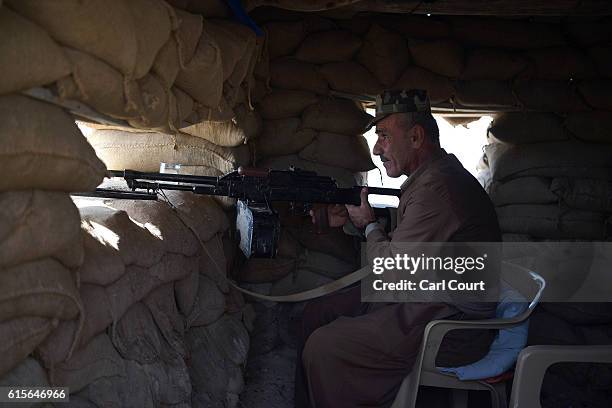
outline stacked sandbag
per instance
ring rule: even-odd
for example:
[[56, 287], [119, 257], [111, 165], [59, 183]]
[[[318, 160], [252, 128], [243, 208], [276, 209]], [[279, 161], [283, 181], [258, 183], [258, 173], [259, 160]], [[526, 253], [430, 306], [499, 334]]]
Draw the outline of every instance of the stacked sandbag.
[[[14, 94], [0, 96], [0, 138], [3, 142], [0, 151], [3, 173], [0, 189], [0, 327], [0, 347], [4, 357], [0, 363], [0, 376], [17, 366], [41, 343], [61, 325], [70, 322], [80, 331], [84, 320], [84, 310], [78, 291], [78, 280], [74, 272], [83, 263], [83, 245], [78, 211], [70, 199], [69, 192], [93, 190], [103, 178], [105, 168], [70, 116], [59, 107]], [[66, 348], [75, 348], [78, 338], [76, 334], [66, 340]]]

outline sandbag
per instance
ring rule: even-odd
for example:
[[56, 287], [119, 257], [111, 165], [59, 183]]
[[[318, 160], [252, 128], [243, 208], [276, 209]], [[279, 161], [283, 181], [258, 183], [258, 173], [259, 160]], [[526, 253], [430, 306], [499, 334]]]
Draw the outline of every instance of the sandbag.
[[527, 234], [537, 238], [603, 240], [605, 239], [605, 219], [601, 213], [576, 210], [565, 210], [556, 205], [518, 205], [497, 206], [497, 212], [501, 231], [522, 234]]
[[20, 317], [42, 317], [52, 319], [72, 320], [77, 317], [82, 308], [74, 277], [71, 271], [52, 259], [44, 258], [39, 260], [27, 262], [17, 266], [0, 269], [0, 321], [8, 320]]
[[605, 78], [611, 78], [612, 76], [611, 71], [612, 73], [612, 47], [609, 45], [600, 45], [589, 48], [587, 52], [589, 56], [594, 62], [597, 70], [600, 75]]
[[565, 112], [584, 111], [588, 109], [580, 97], [576, 90], [571, 87], [566, 81], [542, 80], [532, 80], [528, 81], [520, 81], [514, 85], [514, 92], [517, 98], [524, 108], [528, 110], [547, 112]]
[[0, 54], [7, 58], [0, 68], [0, 95], [51, 83], [56, 80], [70, 74], [71, 69], [68, 61], [60, 48], [42, 28], [4, 7], [0, 9], [0, 38], [4, 39], [0, 43]]
[[511, 84], [505, 81], [483, 80], [475, 80], [473, 81], [457, 81], [455, 84], [456, 94], [455, 94], [457, 102], [462, 106], [469, 107], [492, 108], [505, 108], [510, 109], [517, 108], [519, 105], [512, 91]]
[[248, 146], [244, 145], [236, 148], [228, 148], [215, 145], [201, 138], [183, 134], [171, 135], [159, 133], [127, 133], [111, 130], [98, 130], [88, 135], [88, 140], [108, 167], [112, 169], [129, 169], [141, 171], [157, 172], [161, 163], [174, 163], [190, 165], [196, 165], [212, 167], [226, 173], [241, 165], [248, 165], [250, 160]]
[[364, 43], [357, 57], [358, 62], [372, 72], [378, 81], [385, 86], [389, 86], [396, 82], [410, 61], [409, 52], [404, 38], [400, 35], [387, 31], [375, 22], [370, 28], [364, 39]]
[[612, 112], [600, 111], [594, 111], [590, 112], [577, 112], [569, 114], [566, 118], [564, 125], [567, 130], [578, 139], [588, 142], [601, 143], [612, 143]]
[[82, 220], [82, 228], [90, 235], [100, 242], [117, 250], [125, 265], [137, 265], [145, 267], [153, 266], [160, 261], [164, 251], [162, 241], [153, 235], [144, 227], [133, 222], [125, 211], [119, 211], [106, 206], [91, 206], [79, 208]]
[[[174, 96], [170, 92], [156, 76], [152, 74], [148, 74], [138, 81], [138, 85], [142, 96], [142, 108], [140, 117], [128, 120], [129, 124], [135, 128], [148, 129], [157, 129], [163, 131], [171, 131], [169, 124], [176, 122], [176, 117], [173, 118], [171, 107], [176, 108], [176, 101], [173, 100]], [[176, 110], [173, 115], [176, 116]]]
[[200, 257], [199, 270], [202, 275], [210, 278], [221, 291], [225, 293], [229, 292], [229, 286], [227, 278], [227, 263], [225, 257], [224, 249], [221, 237], [221, 234], [217, 234], [203, 244], [203, 255]]
[[569, 136], [563, 128], [561, 119], [558, 115], [550, 113], [535, 113], [513, 112], [508, 112], [497, 115], [490, 125], [487, 131], [489, 137], [495, 141], [499, 141], [510, 144], [519, 144], [567, 140]]
[[222, 122], [205, 121], [184, 127], [179, 130], [187, 134], [205, 139], [216, 145], [230, 147], [238, 146], [246, 142], [247, 138], [243, 130], [232, 121]]
[[551, 183], [551, 179], [542, 177], [519, 177], [503, 182], [496, 182], [492, 183], [488, 191], [492, 202], [497, 206], [501, 206], [511, 204], [548, 204], [557, 202], [558, 198], [550, 189]]
[[117, 0], [105, 2], [73, 0], [65, 0], [46, 2], [42, 2], [35, 0], [12, 0], [6, 3], [20, 14], [41, 26], [57, 41], [62, 44], [91, 54], [107, 62], [125, 75], [134, 76], [139, 55], [135, 20], [128, 2]]
[[289, 89], [309, 91], [319, 94], [328, 94], [328, 86], [327, 82], [323, 76], [317, 69], [316, 65], [307, 63], [293, 59], [281, 59], [273, 61], [270, 65], [270, 80], [272, 86], [282, 89]]
[[183, 122], [193, 113], [194, 107], [194, 102], [193, 98], [183, 91], [178, 88], [174, 87], [171, 90], [171, 92], [174, 96], [175, 101], [176, 99], [177, 119], [176, 128], [180, 128]]
[[159, 51], [154, 61], [151, 69], [161, 81], [166, 88], [170, 88], [173, 84], [177, 76], [181, 66], [179, 45], [175, 37], [171, 36]]
[[189, 192], [175, 191], [167, 191], [166, 194], [172, 206], [176, 208], [181, 219], [189, 228], [201, 241], [206, 242], [216, 236], [218, 233], [226, 231], [229, 227], [229, 222], [226, 215], [216, 202], [210, 197], [198, 195]]
[[354, 172], [373, 170], [375, 166], [372, 162], [367, 142], [363, 136], [348, 136], [324, 132], [320, 132], [312, 143], [299, 152], [299, 156], [303, 159], [331, 166], [338, 166]]
[[175, 85], [180, 88], [200, 103], [210, 108], [216, 108], [220, 103], [222, 96], [224, 74], [220, 47], [211, 36], [202, 35], [198, 43], [197, 48], [193, 57], [179, 72], [175, 81]]
[[236, 126], [244, 132], [245, 138], [245, 142], [256, 138], [262, 130], [263, 125], [262, 120], [258, 112], [245, 104], [237, 105], [234, 110], [236, 114], [235, 118]]
[[510, 80], [529, 67], [526, 59], [519, 54], [509, 52], [497, 49], [481, 48], [468, 51], [466, 55], [465, 64], [461, 77], [462, 79], [475, 80]]
[[201, 332], [205, 338], [208, 338], [211, 343], [215, 344], [221, 355], [234, 365], [239, 366], [245, 363], [246, 361], [250, 343], [249, 335], [244, 326], [239, 320], [229, 315], [225, 315], [213, 324], [209, 325]]
[[326, 132], [337, 133], [345, 135], [354, 135], [362, 133], [372, 116], [366, 113], [357, 102], [348, 99], [338, 98], [332, 99], [323, 99], [316, 103], [306, 108], [302, 114], [302, 127]]
[[327, 254], [346, 262], [355, 262], [358, 258], [358, 249], [355, 243], [354, 237], [345, 233], [341, 228], [329, 228], [324, 234], [319, 234], [315, 231], [315, 227], [310, 218], [305, 218], [301, 226], [291, 231], [300, 244], [305, 248], [310, 250]]
[[299, 116], [306, 107], [318, 101], [315, 94], [306, 91], [286, 90], [275, 90], [264, 97], [258, 105], [259, 112], [264, 119], [279, 119]]
[[[187, 0], [188, 4], [189, 3], [186, 9], [193, 13], [197, 13], [209, 18], [228, 18], [232, 15], [232, 11], [229, 6], [225, 1], [221, 0]], [[174, 0], [176, 2], [180, 0]]]
[[343, 30], [331, 30], [319, 32], [309, 34], [303, 41], [295, 53], [295, 57], [299, 60], [312, 63], [319, 64], [347, 61], [351, 59], [355, 55], [362, 45], [362, 40], [349, 31]]
[[[49, 334], [57, 326], [57, 321], [49, 319], [37, 317], [23, 317], [19, 318], [0, 322], [0, 351], [4, 357], [0, 361], [0, 377], [10, 371], [23, 361]], [[9, 384], [13, 386], [16, 384]]]
[[292, 258], [277, 257], [273, 259], [254, 258], [247, 261], [239, 270], [237, 276], [239, 282], [254, 283], [261, 283], [274, 282], [282, 278], [295, 271], [296, 264], [296, 260]]
[[488, 158], [493, 180], [502, 180], [512, 177], [533, 176], [556, 177], [575, 177], [601, 179], [612, 179], [612, 165], [610, 161], [612, 150], [602, 145], [592, 145], [576, 142], [553, 142], [523, 145], [509, 145], [496, 143], [485, 146], [485, 151]]
[[433, 17], [410, 14], [389, 14], [375, 15], [375, 21], [381, 26], [399, 33], [408, 38], [420, 38], [424, 39], [447, 38], [452, 35], [451, 28], [447, 22]]
[[121, 277], [125, 272], [125, 265], [117, 250], [111, 246], [106, 245], [97, 238], [83, 230], [84, 260], [78, 271], [80, 282], [94, 284], [104, 286], [111, 284]]
[[359, 63], [349, 61], [345, 62], [330, 63], [322, 65], [319, 69], [331, 88], [337, 91], [358, 95], [364, 94], [371, 95], [376, 95], [382, 92], [383, 87], [369, 71]]
[[312, 129], [300, 129], [300, 120], [296, 118], [288, 118], [286, 119], [281, 119], [265, 121], [262, 135], [256, 140], [254, 149], [256, 157], [264, 157], [284, 155], [297, 153], [311, 143], [317, 135], [316, 131]]
[[270, 291], [270, 295], [274, 296], [281, 295], [286, 295], [310, 290], [332, 281], [333, 279], [305, 269], [299, 269], [274, 283]]
[[105, 203], [118, 210], [125, 211], [131, 219], [142, 225], [155, 237], [160, 240], [165, 252], [179, 254], [190, 257], [196, 255], [200, 250], [200, 245], [197, 238], [191, 230], [185, 225], [185, 221], [182, 220], [180, 210], [176, 210], [172, 208], [166, 203], [162, 201], [142, 200], [115, 200]]
[[0, 147], [0, 158], [7, 171], [0, 181], [0, 191], [12, 190], [35, 189], [67, 191], [91, 191], [101, 182], [106, 170], [103, 164], [96, 156], [93, 149], [89, 146], [76, 125], [73, 118], [58, 107], [23, 96], [15, 95], [0, 96], [0, 139], [4, 141]]
[[266, 32], [267, 47], [270, 59], [293, 54], [306, 35], [302, 20], [295, 22], [272, 22], [265, 24], [263, 28]]
[[250, 59], [241, 62], [241, 67], [237, 64], [248, 54], [247, 49], [252, 55], [255, 36], [253, 31], [246, 27], [237, 23], [222, 20], [214, 21], [209, 20], [204, 25], [204, 30], [203, 35], [212, 38], [214, 42], [218, 45], [223, 68], [223, 81], [228, 80], [235, 69], [242, 73], [234, 79], [234, 85], [240, 84], [246, 75], [246, 68], [244, 65], [248, 66]]
[[464, 52], [462, 46], [455, 42], [450, 40], [423, 41], [413, 40], [408, 43], [409, 49], [415, 64], [432, 72], [451, 78], [458, 78], [463, 70], [464, 62]]
[[591, 78], [595, 76], [595, 70], [590, 60], [577, 49], [569, 47], [555, 47], [553, 48], [548, 48], [532, 50], [527, 53], [527, 57], [532, 61], [535, 67], [535, 72], [536, 78], [552, 80], [562, 80]]
[[[0, 378], [0, 386], [5, 387], [13, 387], [18, 384], [22, 387], [32, 387], [36, 386], [41, 387], [48, 387], [49, 385], [47, 378], [46, 372], [37, 360], [29, 356], [13, 369], [9, 372]], [[20, 403], [15, 403], [17, 407]]]
[[605, 180], [577, 179], [570, 178], [554, 178], [550, 186], [550, 191], [566, 205], [572, 208], [591, 211], [612, 212], [612, 182]]
[[526, 49], [533, 49], [566, 45], [566, 41], [564, 37], [559, 24], [539, 23], [531, 21], [519, 21], [511, 19], [462, 17], [452, 19], [453, 33], [457, 40], [472, 46], [499, 48]]
[[320, 176], [325, 176], [330, 177], [336, 181], [338, 187], [349, 188], [361, 183], [356, 180], [356, 176], [349, 170], [333, 166], [331, 166], [306, 160], [296, 155], [288, 155], [265, 159], [261, 163], [261, 167], [279, 170], [288, 170], [291, 166], [302, 169], [316, 172]]
[[115, 348], [124, 359], [133, 360], [141, 364], [153, 363], [164, 357], [162, 353], [165, 346], [163, 338], [153, 319], [149, 310], [142, 302], [136, 302], [125, 314], [112, 329], [111, 334], [111, 340]]
[[220, 318], [225, 310], [225, 298], [214, 282], [205, 275], [200, 275], [197, 295], [192, 310], [186, 320], [188, 327], [206, 326]]
[[203, 29], [203, 19], [201, 15], [193, 14], [177, 8], [175, 11], [179, 25], [176, 33], [181, 61], [182, 66], [187, 65], [192, 59], [196, 51]]
[[192, 274], [174, 283], [174, 293], [178, 309], [182, 314], [184, 316], [188, 316], [193, 309], [197, 296], [199, 288], [199, 277], [200, 275], [199, 271], [194, 271]]
[[24, 262], [47, 257], [53, 257], [69, 268], [78, 267], [83, 261], [83, 246], [80, 233], [80, 222], [79, 213], [67, 194], [62, 193], [35, 191], [9, 192], [0, 194], [0, 267], [16, 265]]
[[143, 102], [143, 96], [138, 82], [125, 79], [121, 72], [99, 59], [86, 53], [65, 47], [64, 51], [72, 66], [72, 74], [57, 81], [56, 86], [59, 98], [81, 101], [96, 110], [112, 117], [123, 119], [138, 119], [144, 109]]
[[452, 82], [447, 78], [418, 67], [410, 66], [404, 72], [400, 78], [393, 87], [395, 89], [425, 89], [428, 93], [431, 103], [435, 104], [448, 101], [455, 93], [455, 90]]
[[609, 97], [612, 93], [612, 81], [606, 80], [585, 80], [587, 81], [582, 81], [577, 85], [580, 93], [588, 105], [596, 109], [600, 109], [610, 111], [612, 111], [612, 98]]
[[356, 270], [358, 266], [354, 261], [348, 262], [337, 258], [331, 255], [321, 252], [314, 251], [306, 249], [297, 261], [297, 273], [302, 272], [305, 270], [334, 279], [337, 279]]

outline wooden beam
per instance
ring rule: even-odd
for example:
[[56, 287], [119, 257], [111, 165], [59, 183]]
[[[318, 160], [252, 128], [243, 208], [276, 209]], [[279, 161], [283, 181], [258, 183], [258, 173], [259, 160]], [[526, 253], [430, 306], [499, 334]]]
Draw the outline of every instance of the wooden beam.
[[595, 16], [612, 15], [612, 1], [608, 0], [439, 0], [429, 1], [409, 0], [405, 1], [397, 0], [364, 0], [349, 6], [356, 11], [362, 11], [392, 13], [405, 13], [443, 15], [471, 15], [494, 16]]

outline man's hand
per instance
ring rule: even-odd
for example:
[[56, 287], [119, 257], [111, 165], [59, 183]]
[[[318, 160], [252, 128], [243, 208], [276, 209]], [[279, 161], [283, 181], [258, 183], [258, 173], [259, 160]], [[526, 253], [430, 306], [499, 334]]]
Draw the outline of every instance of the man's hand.
[[366, 227], [370, 223], [376, 221], [376, 218], [373, 210], [369, 203], [368, 198], [368, 190], [365, 186], [361, 191], [360, 195], [361, 197], [361, 206], [345, 205], [349, 216], [353, 224], [358, 228], [362, 228]]
[[[344, 205], [334, 204], [332, 205], [328, 205], [327, 208], [328, 221], [329, 227], [341, 227], [345, 225], [349, 218], [347, 210]], [[310, 214], [313, 224], [316, 224], [316, 218], [314, 213], [311, 209]]]

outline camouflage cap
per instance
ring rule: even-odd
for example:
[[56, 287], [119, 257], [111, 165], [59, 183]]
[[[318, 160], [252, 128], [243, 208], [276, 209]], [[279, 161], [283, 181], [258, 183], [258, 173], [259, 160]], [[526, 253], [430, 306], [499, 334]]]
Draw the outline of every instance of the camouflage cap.
[[416, 112], [426, 112], [431, 113], [430, 102], [426, 90], [412, 89], [410, 90], [387, 90], [376, 97], [376, 116], [367, 124], [366, 131], [378, 122], [393, 113]]

